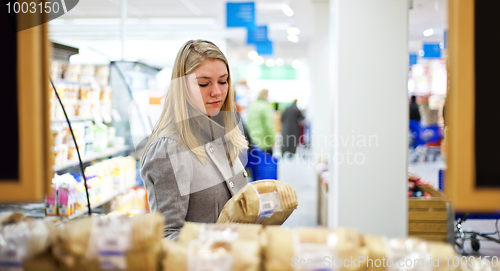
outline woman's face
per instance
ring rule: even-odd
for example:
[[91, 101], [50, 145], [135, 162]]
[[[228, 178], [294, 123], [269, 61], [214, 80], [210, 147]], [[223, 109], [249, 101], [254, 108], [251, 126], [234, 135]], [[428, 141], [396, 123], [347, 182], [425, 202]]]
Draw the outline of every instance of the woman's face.
[[192, 98], [193, 98], [198, 109], [210, 116], [216, 116], [220, 111], [226, 99], [228, 91], [228, 72], [225, 64], [223, 61], [216, 59], [207, 59], [190, 74], [187, 77], [187, 86]]

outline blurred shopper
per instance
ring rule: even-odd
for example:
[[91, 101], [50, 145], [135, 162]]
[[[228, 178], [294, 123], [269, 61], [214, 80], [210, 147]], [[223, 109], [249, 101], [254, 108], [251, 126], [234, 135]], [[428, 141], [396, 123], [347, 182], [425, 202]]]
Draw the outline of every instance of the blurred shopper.
[[301, 131], [300, 123], [304, 118], [302, 112], [298, 109], [297, 105], [297, 99], [295, 99], [292, 104], [287, 108], [283, 114], [281, 119], [282, 123], [282, 134], [283, 140], [282, 153], [284, 156], [287, 151], [292, 155], [296, 153], [296, 149], [299, 142], [299, 138]]
[[416, 96], [412, 95], [411, 97], [411, 101], [409, 105], [409, 118], [410, 120], [414, 120], [420, 122], [421, 118], [420, 112], [418, 106], [416, 102]]
[[272, 117], [273, 117], [272, 110], [271, 106], [268, 101], [268, 95], [269, 91], [266, 89], [264, 89], [259, 92], [258, 99], [252, 103], [250, 105], [248, 109], [248, 121], [247, 126], [251, 138], [253, 143], [268, 154], [272, 155], [272, 148], [275, 141], [275, 134]]
[[275, 112], [273, 118], [274, 128], [276, 133], [281, 133], [282, 128], [281, 119], [281, 115], [279, 111], [279, 104], [275, 102], [274, 107]]
[[[248, 143], [248, 151], [251, 151], [252, 149], [251, 139], [245, 124], [242, 119], [241, 117], [241, 113], [243, 110], [243, 109], [239, 104], [237, 99], [235, 99], [236, 110], [236, 114], [238, 122], [241, 121], [242, 126], [244, 135]], [[237, 97], [236, 92], [235, 90], [235, 97]]]

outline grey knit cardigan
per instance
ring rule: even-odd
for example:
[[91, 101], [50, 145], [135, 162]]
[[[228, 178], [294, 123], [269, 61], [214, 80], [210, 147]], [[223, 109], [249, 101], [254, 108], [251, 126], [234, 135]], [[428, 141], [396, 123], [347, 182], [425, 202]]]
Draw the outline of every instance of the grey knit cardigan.
[[[191, 127], [201, 141], [201, 146], [205, 151], [208, 158], [204, 165], [191, 150], [176, 145], [178, 138], [175, 132], [162, 131], [147, 149], [142, 162], [140, 172], [148, 194], [148, 200], [151, 211], [157, 211], [163, 214], [165, 221], [165, 237], [176, 240], [180, 229], [186, 221], [205, 223], [215, 223], [227, 201], [247, 183], [246, 174], [242, 161], [246, 164], [246, 153], [242, 153], [232, 164], [228, 159], [228, 148], [231, 143], [225, 136], [225, 128], [214, 120], [204, 115], [189, 120]], [[240, 131], [244, 131], [240, 122], [239, 122]]]

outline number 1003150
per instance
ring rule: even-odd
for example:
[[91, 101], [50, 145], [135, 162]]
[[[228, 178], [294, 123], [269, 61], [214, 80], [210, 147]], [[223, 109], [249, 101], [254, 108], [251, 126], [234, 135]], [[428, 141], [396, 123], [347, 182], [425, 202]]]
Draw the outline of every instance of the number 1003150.
[[[46, 2], [42, 1], [38, 2], [24, 2], [20, 3], [16, 1], [11, 1], [6, 4], [8, 14], [13, 13], [17, 14], [22, 13], [58, 13], [60, 10], [60, 6], [59, 2]], [[63, 6], [64, 4], [64, 0], [61, 0]]]
[[489, 256], [482, 256], [478, 258], [476, 258], [472, 256], [468, 257], [464, 256], [460, 257], [456, 256], [451, 259], [450, 257], [446, 257], [445, 260], [447, 260], [447, 265], [449, 268], [452, 264], [455, 268], [460, 266], [465, 267], [474, 267], [476, 266], [481, 267], [485, 266], [486, 267], [498, 267], [499, 261], [498, 257], [496, 256], [491, 257]]

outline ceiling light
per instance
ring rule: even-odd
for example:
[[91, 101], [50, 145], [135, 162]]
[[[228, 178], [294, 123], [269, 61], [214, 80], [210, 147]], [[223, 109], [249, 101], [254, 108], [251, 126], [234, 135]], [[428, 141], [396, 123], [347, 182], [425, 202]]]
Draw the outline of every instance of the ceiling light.
[[426, 53], [422, 50], [420, 50], [419, 53], [420, 56], [424, 56], [425, 54]]
[[256, 51], [252, 50], [253, 51], [248, 52], [248, 57], [253, 60], [258, 56], [258, 53]]
[[254, 58], [254, 63], [258, 65], [262, 65], [264, 62], [264, 58], [260, 56], [256, 56], [258, 57]]
[[300, 34], [300, 29], [297, 27], [290, 27], [287, 29], [287, 33], [291, 35], [296, 35]]
[[294, 15], [294, 12], [292, 8], [287, 4], [282, 4], [282, 10], [284, 13], [286, 15], [290, 17]]
[[292, 67], [295, 69], [300, 69], [302, 66], [302, 64], [300, 60], [294, 60], [292, 63]]
[[290, 42], [297, 43], [299, 41], [299, 37], [296, 35], [288, 35], [288, 39]]
[[268, 67], [272, 67], [275, 66], [275, 60], [273, 59], [268, 59], [266, 62], [266, 66]]
[[284, 64], [284, 60], [280, 58], [278, 58], [277, 60], [276, 58], [275, 64], [278, 66], [282, 66]]
[[434, 30], [432, 29], [428, 29], [424, 31], [423, 34], [424, 36], [428, 37], [433, 35], [434, 34]]

